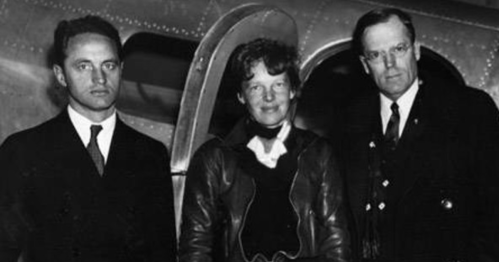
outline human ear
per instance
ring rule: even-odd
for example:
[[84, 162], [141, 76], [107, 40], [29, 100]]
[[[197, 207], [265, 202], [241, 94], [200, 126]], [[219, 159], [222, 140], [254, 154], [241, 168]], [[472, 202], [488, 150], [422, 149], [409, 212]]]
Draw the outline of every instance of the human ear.
[[243, 96], [239, 91], [237, 94], [238, 101], [242, 104], [244, 105], [245, 104], [245, 100]]
[[59, 65], [54, 65], [53, 67], [53, 71], [56, 78], [59, 84], [65, 87], [67, 86], [67, 84], [63, 70]]
[[414, 44], [414, 50], [415, 56], [417, 61], [419, 61], [421, 53], [420, 52], [420, 44], [417, 40]]
[[369, 75], [370, 73], [368, 65], [366, 59], [364, 57], [360, 56], [359, 59], [364, 69], [365, 73]]

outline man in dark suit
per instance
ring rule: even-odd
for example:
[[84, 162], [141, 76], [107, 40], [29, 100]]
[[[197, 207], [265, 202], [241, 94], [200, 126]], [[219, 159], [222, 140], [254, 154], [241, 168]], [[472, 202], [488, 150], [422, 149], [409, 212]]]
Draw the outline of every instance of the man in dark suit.
[[0, 148], [0, 262], [16, 261], [21, 254], [23, 262], [39, 261], [43, 262], [90, 261], [94, 262], [129, 261], [175, 261], [176, 245], [172, 187], [167, 151], [164, 145], [126, 126], [117, 116], [115, 103], [120, 87], [122, 67], [122, 47], [118, 32], [110, 23], [96, 16], [88, 16], [81, 18], [60, 22], [54, 34], [56, 63], [53, 68], [57, 81], [68, 90], [69, 106], [56, 117], [38, 126], [15, 134], [9, 137]]
[[499, 160], [499, 116], [497, 108], [490, 96], [479, 90], [467, 87], [452, 85], [441, 80], [435, 75], [426, 75], [418, 71], [417, 61], [420, 57], [420, 45], [415, 39], [415, 31], [409, 16], [400, 10], [387, 8], [371, 11], [359, 19], [354, 34], [354, 42], [366, 73], [370, 75], [377, 87], [373, 92], [360, 96], [348, 109], [343, 127], [342, 154], [347, 192], [353, 216], [351, 227], [359, 261], [442, 261], [499, 261]]

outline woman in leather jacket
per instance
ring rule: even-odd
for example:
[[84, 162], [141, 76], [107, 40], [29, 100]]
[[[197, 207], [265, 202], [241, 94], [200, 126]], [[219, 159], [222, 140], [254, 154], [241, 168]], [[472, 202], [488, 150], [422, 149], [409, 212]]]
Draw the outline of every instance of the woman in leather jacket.
[[298, 56], [295, 48], [287, 46], [277, 41], [266, 39], [257, 39], [248, 43], [238, 46], [232, 55], [230, 69], [239, 81], [238, 99], [246, 108], [248, 113], [224, 139], [216, 138], [207, 142], [195, 153], [187, 174], [179, 252], [181, 262], [207, 261], [227, 262], [250, 261], [347, 261], [350, 255], [349, 242], [343, 200], [343, 188], [338, 166], [333, 150], [325, 140], [310, 132], [294, 127], [290, 119], [290, 106], [300, 85], [297, 67]]

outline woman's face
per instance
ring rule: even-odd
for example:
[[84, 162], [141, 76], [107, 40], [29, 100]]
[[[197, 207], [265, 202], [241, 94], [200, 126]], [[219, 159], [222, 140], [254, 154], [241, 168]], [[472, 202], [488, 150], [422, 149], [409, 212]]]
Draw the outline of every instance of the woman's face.
[[287, 74], [283, 73], [278, 75], [270, 75], [267, 70], [266, 65], [262, 62], [257, 62], [252, 68], [251, 73], [252, 71], [253, 76], [250, 80], [243, 82], [241, 91], [238, 95], [238, 100], [247, 107], [247, 108], [253, 119], [263, 126], [269, 128], [274, 128], [280, 126], [288, 116], [291, 100], [294, 98], [295, 94], [291, 87]]

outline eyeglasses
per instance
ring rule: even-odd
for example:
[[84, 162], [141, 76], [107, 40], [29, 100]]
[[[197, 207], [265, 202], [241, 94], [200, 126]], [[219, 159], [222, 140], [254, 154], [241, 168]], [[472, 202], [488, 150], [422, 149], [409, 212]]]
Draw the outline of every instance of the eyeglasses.
[[[387, 56], [387, 55], [386, 51], [366, 51], [363, 57], [368, 61], [368, 62], [376, 64], [383, 62], [383, 58]], [[412, 44], [402, 43], [397, 45], [390, 48], [388, 52], [391, 56], [393, 56], [397, 58], [403, 57], [412, 46]]]

